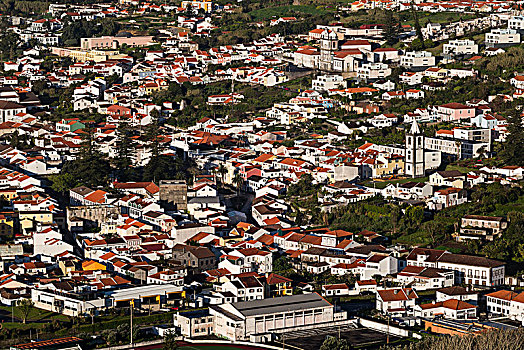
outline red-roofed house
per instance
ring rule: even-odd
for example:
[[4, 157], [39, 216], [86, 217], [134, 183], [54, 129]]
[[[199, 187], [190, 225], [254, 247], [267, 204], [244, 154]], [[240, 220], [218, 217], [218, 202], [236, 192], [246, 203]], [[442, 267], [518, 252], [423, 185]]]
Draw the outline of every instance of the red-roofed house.
[[457, 121], [465, 119], [470, 119], [475, 116], [475, 108], [458, 103], [452, 102], [454, 103], [449, 103], [439, 106], [437, 111], [440, 121]]
[[445, 301], [426, 304], [416, 305], [414, 308], [414, 316], [418, 317], [431, 318], [438, 316], [442, 316], [446, 318], [458, 320], [475, 319], [477, 307], [466, 302], [455, 299], [450, 299]]
[[389, 289], [381, 290], [377, 291], [376, 304], [376, 309], [380, 311], [385, 314], [394, 314], [405, 315], [407, 311], [412, 310], [415, 306], [415, 302], [418, 297], [417, 293], [413, 289], [409, 288], [402, 288], [398, 289]]

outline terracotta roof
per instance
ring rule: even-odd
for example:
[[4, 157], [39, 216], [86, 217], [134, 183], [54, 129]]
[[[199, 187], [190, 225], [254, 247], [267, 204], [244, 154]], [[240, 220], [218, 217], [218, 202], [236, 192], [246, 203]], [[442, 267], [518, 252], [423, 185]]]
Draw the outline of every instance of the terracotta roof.
[[274, 273], [270, 273], [266, 280], [266, 282], [267, 284], [272, 285], [284, 283], [293, 281], [280, 275]]
[[435, 308], [442, 307], [453, 310], [457, 310], [474, 309], [477, 307], [473, 305], [463, 301], [461, 301], [454, 299], [450, 299], [445, 301], [420, 305], [420, 307], [424, 310]]
[[418, 298], [418, 296], [414, 290], [410, 288], [402, 288], [400, 289], [395, 289], [379, 290], [378, 293], [383, 301], [387, 302], [396, 301], [400, 301], [414, 299]]

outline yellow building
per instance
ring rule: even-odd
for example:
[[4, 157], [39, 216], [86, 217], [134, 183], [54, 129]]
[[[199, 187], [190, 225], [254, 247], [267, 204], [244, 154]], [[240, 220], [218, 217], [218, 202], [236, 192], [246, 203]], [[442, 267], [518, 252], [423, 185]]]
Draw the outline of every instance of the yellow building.
[[387, 175], [401, 174], [404, 173], [404, 157], [400, 156], [393, 155], [389, 157], [380, 157], [380, 162], [374, 170], [374, 176], [379, 177]]
[[143, 84], [139, 86], [139, 90], [144, 92], [147, 95], [151, 95], [156, 92], [168, 89], [169, 85], [166, 81], [160, 80], [159, 80], [155, 82], [148, 82]]
[[213, 4], [211, 0], [197, 0], [193, 1], [182, 1], [181, 6], [182, 8], [187, 9], [189, 8], [193, 10], [198, 10], [202, 9], [206, 12], [211, 12], [213, 8]]
[[273, 297], [277, 297], [289, 295], [293, 294], [292, 280], [279, 275], [274, 273], [272, 273], [267, 276], [266, 281], [266, 285], [269, 290], [269, 294]]
[[82, 270], [86, 271], [105, 270], [106, 270], [106, 266], [102, 264], [92, 260], [88, 260], [83, 262], [82, 263]]
[[71, 272], [76, 271], [77, 271], [77, 264], [78, 260], [68, 259], [64, 260], [60, 260], [59, 263], [59, 267], [63, 274], [63, 275], [68, 276]]
[[52, 54], [57, 55], [61, 57], [71, 57], [74, 61], [79, 62], [92, 61], [97, 62], [106, 61], [112, 59], [121, 59], [127, 56], [123, 54], [120, 54], [118, 50], [90, 50], [74, 49], [54, 47], [52, 49]]
[[21, 232], [25, 233], [28, 231], [32, 231], [36, 230], [38, 223], [45, 224], [53, 224], [53, 216], [52, 212], [48, 211], [23, 211], [18, 213], [18, 215]]
[[2, 198], [9, 201], [10, 201], [17, 197], [18, 196], [17, 193], [16, 189], [12, 189], [6, 188], [4, 189], [0, 189], [0, 198], [4, 197]]
[[430, 78], [433, 79], [445, 78], [447, 76], [448, 72], [448, 70], [443, 68], [435, 67], [430, 67], [432, 68], [428, 68], [424, 73], [425, 76]]
[[13, 235], [14, 221], [11, 215], [0, 213], [0, 236], [11, 236]]

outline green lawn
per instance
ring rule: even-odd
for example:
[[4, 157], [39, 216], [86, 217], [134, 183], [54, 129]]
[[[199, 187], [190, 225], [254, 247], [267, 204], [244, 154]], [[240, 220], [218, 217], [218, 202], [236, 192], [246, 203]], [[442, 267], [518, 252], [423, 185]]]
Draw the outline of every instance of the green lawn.
[[[436, 13], [422, 12], [418, 12], [419, 22], [423, 28], [428, 22], [445, 24], [458, 21], [459, 19], [466, 20], [477, 17], [475, 15], [455, 12], [442, 12]], [[384, 12], [380, 11], [366, 11], [362, 10], [355, 13], [351, 13], [341, 18], [341, 22], [349, 24], [351, 26], [355, 26], [363, 24], [376, 23], [383, 23], [385, 18], [384, 16]], [[409, 25], [414, 26], [415, 22], [411, 11], [405, 11], [396, 14], [397, 17], [402, 25]]]
[[431, 243], [431, 239], [426, 232], [418, 231], [417, 232], [410, 234], [403, 235], [396, 239], [395, 242], [399, 243], [404, 244], [416, 245], [425, 246]]
[[473, 170], [475, 170], [475, 168], [464, 166], [459, 165], [455, 164], [450, 164], [446, 166], [446, 171], [457, 170], [463, 173], [467, 173]]
[[[418, 15], [421, 26], [425, 26], [428, 22], [435, 23], [440, 23], [445, 24], [458, 21], [459, 19], [466, 20], [472, 19], [476, 17], [474, 14], [468, 14], [457, 12], [443, 12], [435, 13], [419, 12]], [[407, 19], [406, 21], [402, 21], [402, 24], [408, 24], [414, 27], [415, 21], [412, 19]]]
[[[66, 321], [68, 320], [67, 316], [66, 316], [48, 311], [34, 307], [33, 307], [31, 311], [28, 316], [28, 323], [33, 322], [47, 320], [52, 320], [57, 319], [62, 321]], [[17, 307], [0, 306], [0, 309], [9, 312], [10, 315], [14, 308], [14, 314], [15, 318], [22, 319], [22, 314]], [[3, 323], [8, 328], [19, 328], [15, 326], [11, 327], [12, 323]], [[15, 322], [15, 324], [21, 324]]]
[[280, 6], [264, 8], [256, 10], [249, 12], [254, 21], [258, 21], [270, 19], [273, 17], [292, 17], [297, 15], [318, 14], [324, 14], [328, 12], [323, 6], [305, 5], [287, 5], [283, 6]]
[[426, 51], [430, 52], [435, 56], [436, 56], [440, 55], [443, 51], [443, 47], [444, 43], [440, 43], [440, 44], [432, 48], [426, 49]]
[[386, 181], [367, 181], [362, 184], [369, 187], [374, 187], [378, 189], [382, 189], [386, 187], [387, 185], [392, 184], [401, 184], [409, 182], [424, 182], [428, 181], [429, 177], [424, 177], [420, 178], [408, 178], [396, 180]]

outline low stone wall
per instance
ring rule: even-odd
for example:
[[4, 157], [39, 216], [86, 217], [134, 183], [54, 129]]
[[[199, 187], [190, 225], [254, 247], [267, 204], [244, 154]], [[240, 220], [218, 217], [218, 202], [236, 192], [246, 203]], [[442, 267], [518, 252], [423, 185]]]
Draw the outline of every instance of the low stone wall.
[[421, 339], [422, 337], [421, 335], [412, 331], [394, 326], [385, 324], [375, 321], [362, 318], [358, 318], [358, 324], [363, 327], [375, 330], [386, 333], [388, 332], [391, 334], [396, 335], [402, 337], [411, 337]]
[[234, 341], [236, 342], [225, 340], [216, 340], [212, 341], [206, 340], [188, 340], [188, 343], [193, 344], [213, 344], [234, 345], [238, 345], [251, 346], [257, 348], [280, 350], [282, 349], [281, 347], [277, 347], [265, 344], [248, 342], [240, 341]]

